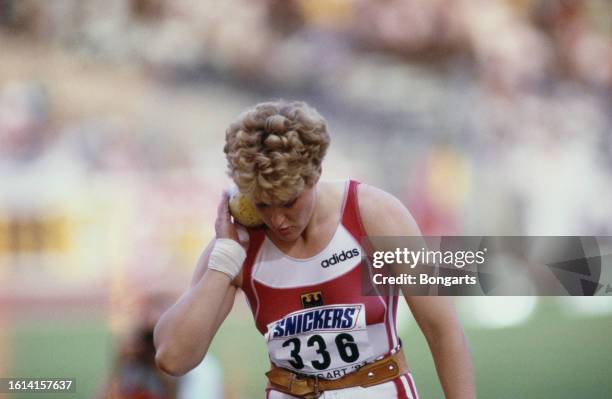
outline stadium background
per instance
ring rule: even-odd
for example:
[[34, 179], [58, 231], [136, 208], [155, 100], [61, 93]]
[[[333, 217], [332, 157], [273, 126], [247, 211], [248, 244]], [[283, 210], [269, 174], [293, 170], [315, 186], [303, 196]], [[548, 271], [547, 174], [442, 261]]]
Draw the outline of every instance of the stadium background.
[[[225, 126], [245, 107], [270, 98], [305, 99], [326, 116], [333, 139], [324, 169], [324, 179], [353, 177], [391, 191], [408, 206], [426, 234], [523, 235], [612, 235], [612, 6], [609, 1], [513, 0], [342, 0], [174, 1], [152, 0], [0, 0], [0, 376], [76, 377], [79, 398], [93, 397], [109, 373], [119, 341], [134, 322], [143, 299], [156, 292], [178, 293], [187, 285], [198, 253], [212, 236], [215, 207], [221, 189], [228, 185], [222, 150]], [[610, 396], [612, 305], [610, 297], [578, 298], [457, 298], [474, 357], [479, 398], [601, 398]], [[261, 398], [267, 364], [263, 341], [257, 334], [244, 300], [240, 297], [211, 349], [223, 368], [227, 398]], [[402, 304], [401, 332], [421, 397], [442, 397], [425, 341]]]

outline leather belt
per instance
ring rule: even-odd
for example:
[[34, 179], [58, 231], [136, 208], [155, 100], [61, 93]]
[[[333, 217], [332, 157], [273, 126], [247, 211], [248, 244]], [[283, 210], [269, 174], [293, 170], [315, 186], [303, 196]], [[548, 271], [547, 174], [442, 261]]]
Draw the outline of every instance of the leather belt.
[[287, 394], [306, 399], [314, 399], [320, 397], [324, 391], [341, 389], [358, 386], [367, 387], [390, 381], [407, 372], [408, 368], [403, 351], [402, 349], [392, 355], [389, 355], [375, 362], [365, 365], [356, 371], [335, 380], [328, 380], [319, 378], [315, 376], [308, 376], [297, 374], [286, 369], [274, 366], [265, 374], [268, 378], [270, 388], [274, 389]]

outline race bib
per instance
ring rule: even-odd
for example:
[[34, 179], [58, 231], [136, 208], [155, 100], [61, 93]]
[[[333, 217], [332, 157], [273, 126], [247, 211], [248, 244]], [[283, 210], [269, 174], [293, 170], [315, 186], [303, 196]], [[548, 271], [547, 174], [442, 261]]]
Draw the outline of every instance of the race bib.
[[289, 369], [301, 374], [314, 375], [327, 379], [336, 379], [359, 368], [372, 357], [372, 349], [369, 342], [366, 326], [365, 308], [364, 304], [348, 304], [346, 305], [331, 305], [301, 310], [289, 314], [283, 318], [269, 324], [266, 337], [270, 358], [277, 366]]

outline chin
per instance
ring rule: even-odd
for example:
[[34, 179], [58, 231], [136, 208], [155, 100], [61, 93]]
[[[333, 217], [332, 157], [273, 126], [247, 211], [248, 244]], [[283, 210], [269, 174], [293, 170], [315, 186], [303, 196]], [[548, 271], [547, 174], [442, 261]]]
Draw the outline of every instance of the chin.
[[276, 235], [279, 240], [287, 243], [296, 241], [300, 234], [298, 232], [297, 234], [283, 235]]
[[287, 243], [296, 241], [300, 236], [302, 232], [301, 230], [298, 231], [296, 230], [287, 235], [277, 234], [275, 234], [278, 239], [282, 241]]

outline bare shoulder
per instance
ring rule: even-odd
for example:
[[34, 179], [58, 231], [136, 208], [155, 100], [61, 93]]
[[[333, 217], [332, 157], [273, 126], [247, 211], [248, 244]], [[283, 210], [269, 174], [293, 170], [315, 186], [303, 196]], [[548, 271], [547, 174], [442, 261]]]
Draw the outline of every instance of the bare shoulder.
[[366, 233], [370, 236], [405, 236], [420, 235], [419, 229], [414, 219], [408, 210], [400, 200], [393, 195], [379, 188], [363, 183], [358, 186], [357, 196], [359, 205], [359, 210]]
[[346, 181], [336, 180], [329, 181], [320, 181], [318, 184], [319, 193], [324, 206], [326, 219], [331, 220], [335, 219], [337, 215], [339, 215], [342, 207], [346, 186]]
[[346, 181], [338, 180], [328, 180], [324, 181], [319, 181], [318, 185], [321, 192], [328, 196], [341, 199], [343, 197], [346, 185]]

